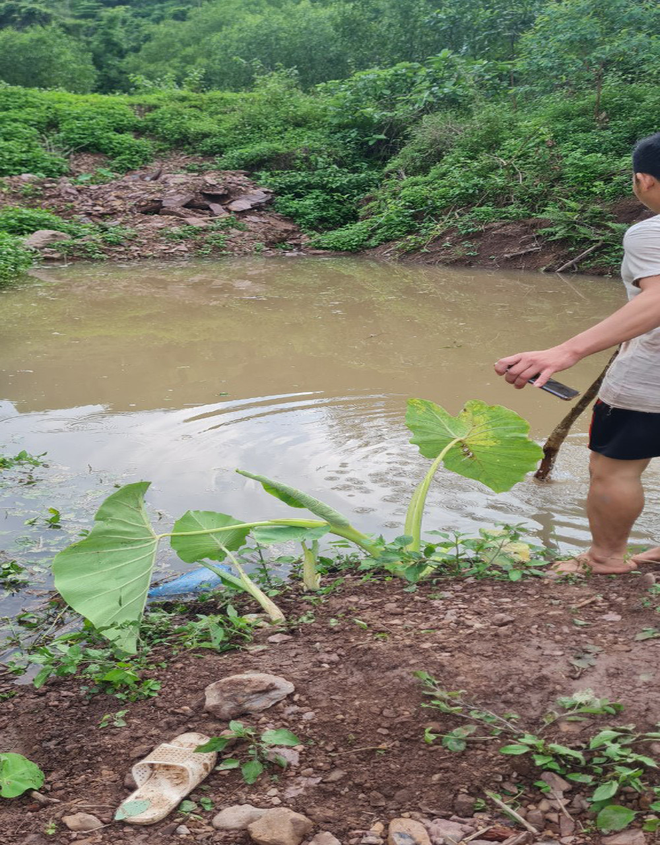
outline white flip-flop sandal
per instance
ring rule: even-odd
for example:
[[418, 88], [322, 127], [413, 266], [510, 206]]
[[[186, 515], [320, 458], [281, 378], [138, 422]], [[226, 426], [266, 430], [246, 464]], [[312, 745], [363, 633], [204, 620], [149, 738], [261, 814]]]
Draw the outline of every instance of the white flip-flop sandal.
[[205, 779], [215, 766], [218, 753], [196, 753], [195, 748], [209, 741], [209, 737], [201, 733], [192, 732], [182, 734], [170, 742], [159, 745], [148, 755], [132, 767], [132, 774], [138, 788], [122, 802], [115, 814], [115, 820], [122, 820], [128, 823], [146, 825], [153, 824], [163, 819], [200, 783]]

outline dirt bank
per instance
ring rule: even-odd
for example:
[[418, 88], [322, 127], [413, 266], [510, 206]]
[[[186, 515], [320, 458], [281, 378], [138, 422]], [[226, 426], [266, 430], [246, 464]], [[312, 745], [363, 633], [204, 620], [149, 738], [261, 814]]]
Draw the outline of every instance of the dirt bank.
[[98, 184], [93, 184], [105, 159], [99, 156], [72, 156], [70, 176], [54, 179], [45, 179], [26, 174], [4, 178], [0, 195], [0, 207], [19, 206], [48, 210], [67, 220], [116, 227], [117, 238], [77, 238], [75, 242], [55, 242], [47, 237], [34, 245], [46, 262], [104, 257], [120, 260], [179, 258], [196, 255], [206, 255], [299, 252], [306, 239], [294, 222], [271, 210], [272, 192], [255, 184], [244, 171], [220, 171], [212, 169], [212, 162], [181, 155], [157, 161], [148, 167]]
[[[396, 257], [402, 260], [430, 264], [478, 267], [490, 269], [510, 269], [530, 271], [556, 271], [565, 266], [565, 272], [581, 272], [596, 275], [618, 274], [620, 260], [607, 245], [596, 246], [599, 239], [578, 248], [567, 239], [550, 239], [544, 232], [553, 222], [545, 218], [530, 218], [525, 220], [488, 223], [480, 229], [467, 233], [455, 227], [450, 227], [432, 239], [423, 248], [401, 253], [398, 243], [384, 245], [369, 252], [375, 257], [388, 258]], [[619, 201], [609, 209], [617, 223], [630, 225], [652, 216], [651, 212], [641, 205], [639, 201], [633, 197]]]
[[[462, 690], [475, 704], [498, 714], [518, 714], [520, 728], [566, 745], [581, 747], [607, 723], [651, 729], [658, 719], [658, 639], [636, 640], [638, 633], [657, 624], [656, 602], [649, 601], [648, 575], [614, 579], [595, 577], [581, 585], [533, 579], [518, 583], [448, 579], [404, 593], [402, 581], [362, 581], [350, 576], [323, 600], [289, 593], [277, 600], [294, 623], [283, 638], [265, 628], [245, 650], [220, 654], [204, 651], [159, 654], [166, 665], [152, 674], [163, 682], [159, 697], [130, 704], [102, 694], [87, 700], [74, 680], [51, 680], [39, 692], [24, 686], [1, 707], [2, 748], [26, 754], [43, 768], [48, 778], [40, 793], [54, 804], [26, 796], [4, 803], [0, 823], [0, 840], [7, 845], [81, 842], [90, 845], [130, 844], [159, 845], [176, 841], [249, 843], [246, 832], [226, 833], [213, 828], [210, 821], [222, 808], [246, 802], [261, 807], [285, 806], [308, 816], [319, 830], [331, 831], [344, 844], [381, 845], [382, 824], [404, 813], [427, 824], [458, 813], [473, 830], [503, 824], [477, 838], [502, 841], [524, 830], [505, 818], [489, 800], [484, 790], [494, 790], [535, 823], [538, 835], [529, 835], [527, 842], [560, 839], [562, 845], [602, 842], [584, 803], [593, 788], [570, 784], [562, 812], [535, 785], [540, 773], [526, 757], [503, 756], [496, 749], [506, 741], [474, 741], [462, 754], [423, 740], [426, 728], [443, 735], [465, 722], [427, 706], [416, 671], [431, 673], [445, 690]], [[137, 828], [112, 820], [114, 810], [129, 792], [124, 782], [132, 764], [155, 745], [189, 729], [216, 735], [227, 726], [203, 710], [203, 688], [217, 679], [246, 671], [272, 672], [295, 683], [296, 692], [260, 716], [242, 717], [245, 723], [292, 730], [301, 740], [300, 760], [285, 771], [262, 776], [253, 787], [245, 785], [237, 771], [214, 772], [192, 796], [197, 805], [193, 815], [174, 814], [151, 828]], [[544, 730], [544, 716], [557, 708], [556, 699], [587, 688], [626, 707], [619, 715], [591, 715], [580, 721], [560, 719]], [[74, 812], [92, 813], [109, 826], [90, 833], [71, 834], [60, 819]], [[628, 789], [622, 800], [638, 812], [630, 845], [649, 844], [639, 829], [651, 799]], [[126, 708], [126, 726], [99, 728], [103, 716]], [[16, 689], [7, 682], [0, 692]]]

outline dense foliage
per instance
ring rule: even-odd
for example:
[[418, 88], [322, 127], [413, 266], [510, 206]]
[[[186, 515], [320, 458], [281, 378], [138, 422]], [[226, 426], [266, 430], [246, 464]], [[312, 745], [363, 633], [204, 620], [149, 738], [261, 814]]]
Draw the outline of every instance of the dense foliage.
[[628, 190], [630, 148], [639, 137], [657, 131], [660, 7], [648, 0], [297, 0], [211, 0], [207, 2], [138, 0], [116, 6], [113, 0], [59, 0], [47, 6], [15, 0], [0, 0], [0, 79], [10, 84], [0, 88], [0, 177], [27, 172], [54, 177], [67, 173], [70, 154], [90, 151], [107, 155], [106, 175], [140, 167], [170, 149], [211, 157], [210, 166], [249, 170], [277, 192], [276, 207], [317, 236], [317, 245], [339, 249], [359, 249], [395, 239], [417, 249], [451, 226], [467, 236], [490, 222], [540, 216], [550, 219], [545, 236], [614, 246], [621, 238], [612, 207]]

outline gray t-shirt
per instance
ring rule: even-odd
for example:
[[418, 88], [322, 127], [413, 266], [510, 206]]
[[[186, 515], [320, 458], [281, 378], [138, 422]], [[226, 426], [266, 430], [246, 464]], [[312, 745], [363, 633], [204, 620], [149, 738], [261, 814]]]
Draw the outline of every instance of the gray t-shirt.
[[[660, 413], [660, 327], [622, 344], [619, 354], [608, 372], [599, 392], [602, 401], [613, 407], [646, 412]], [[641, 292], [637, 284], [640, 279], [660, 274], [660, 214], [629, 227], [624, 237], [624, 259], [620, 271], [630, 301]]]

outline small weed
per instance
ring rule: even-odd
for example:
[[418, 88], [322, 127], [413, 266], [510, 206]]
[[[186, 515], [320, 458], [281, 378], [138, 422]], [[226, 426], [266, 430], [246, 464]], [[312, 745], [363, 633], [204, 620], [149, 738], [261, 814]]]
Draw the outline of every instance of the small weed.
[[295, 734], [286, 729], [267, 730], [259, 735], [254, 728], [246, 727], [243, 723], [236, 721], [230, 721], [228, 730], [218, 737], [213, 737], [205, 744], [195, 750], [200, 753], [213, 751], [222, 752], [231, 743], [237, 740], [246, 744], [245, 755], [248, 759], [242, 762], [237, 758], [225, 758], [216, 768], [220, 771], [239, 769], [245, 783], [252, 784], [260, 777], [270, 762], [284, 768], [288, 765], [286, 759], [274, 751], [277, 746], [292, 747], [302, 744], [300, 740]]
[[123, 709], [110, 714], [105, 714], [101, 719], [99, 723], [99, 728], [113, 727], [118, 728], [124, 727], [128, 724], [124, 718], [128, 711], [129, 710]]
[[[424, 705], [468, 723], [441, 735], [427, 727], [423, 740], [429, 744], [441, 737], [443, 746], [451, 751], [463, 752], [471, 741], [487, 741], [506, 737], [515, 740], [498, 748], [501, 754], [512, 756], [529, 756], [535, 766], [544, 771], [556, 772], [570, 781], [588, 786], [593, 790], [589, 800], [596, 815], [596, 824], [599, 830], [619, 830], [628, 825], [636, 815], [631, 809], [613, 803], [614, 798], [628, 788], [640, 793], [647, 789], [649, 773], [660, 768], [653, 758], [636, 750], [638, 745], [660, 740], [660, 731], [637, 732], [634, 725], [602, 729], [575, 748], [546, 739], [540, 734], [560, 718], [570, 721], [582, 720], [595, 715], [608, 716], [620, 714], [623, 706], [596, 696], [588, 689], [557, 700], [558, 710], [545, 715], [543, 725], [538, 734], [528, 732], [518, 725], [519, 717], [511, 712], [502, 716], [494, 712], [474, 705], [462, 691], [446, 691], [429, 673], [417, 672], [417, 676], [424, 684], [424, 694], [431, 697], [431, 702]], [[535, 783], [543, 791], [550, 790], [545, 780]], [[660, 800], [651, 805], [650, 810], [660, 811]], [[660, 799], [660, 787], [652, 787], [653, 793]]]

